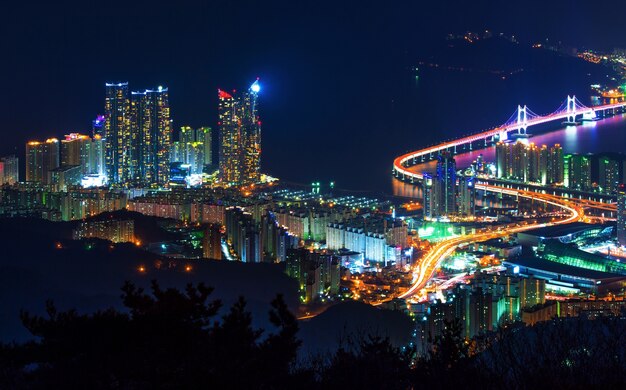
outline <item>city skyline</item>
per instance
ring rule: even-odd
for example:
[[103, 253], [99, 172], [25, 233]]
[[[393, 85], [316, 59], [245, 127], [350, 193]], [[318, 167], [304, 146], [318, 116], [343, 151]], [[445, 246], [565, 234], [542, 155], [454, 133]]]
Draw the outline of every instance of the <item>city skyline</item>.
[[91, 4], [70, 0], [59, 3], [10, 4], [2, 15], [4, 92], [1, 96], [0, 207], [0, 388], [319, 388], [623, 388], [626, 381], [626, 61], [626, 29], [621, 20], [626, 4], [597, 0], [512, 3], [459, 1], [394, 3], [338, 1], [297, 4], [283, 0], [224, 2], [110, 2]]

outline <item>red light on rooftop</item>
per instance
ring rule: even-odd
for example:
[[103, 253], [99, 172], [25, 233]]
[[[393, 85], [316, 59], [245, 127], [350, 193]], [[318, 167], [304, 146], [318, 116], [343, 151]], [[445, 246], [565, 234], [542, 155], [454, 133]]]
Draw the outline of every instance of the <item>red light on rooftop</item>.
[[219, 90], [218, 88], [218, 97], [224, 99], [232, 99], [232, 95], [222, 90]]

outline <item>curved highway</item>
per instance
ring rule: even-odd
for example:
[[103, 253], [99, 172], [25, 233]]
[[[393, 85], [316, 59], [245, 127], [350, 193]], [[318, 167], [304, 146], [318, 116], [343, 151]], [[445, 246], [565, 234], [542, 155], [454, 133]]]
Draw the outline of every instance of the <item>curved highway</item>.
[[401, 298], [409, 298], [422, 290], [435, 271], [443, 260], [453, 254], [460, 245], [487, 240], [541, 227], [561, 224], [565, 224], [578, 221], [583, 218], [584, 213], [581, 207], [570, 203], [567, 199], [557, 196], [482, 184], [478, 184], [476, 188], [482, 190], [501, 193], [509, 195], [532, 199], [561, 208], [569, 215], [564, 219], [548, 223], [539, 223], [530, 225], [520, 226], [516, 224], [512, 224], [500, 227], [496, 232], [492, 231], [456, 237], [440, 242], [431, 248], [429, 252], [422, 258], [414, 272], [413, 284], [407, 291], [399, 296]]

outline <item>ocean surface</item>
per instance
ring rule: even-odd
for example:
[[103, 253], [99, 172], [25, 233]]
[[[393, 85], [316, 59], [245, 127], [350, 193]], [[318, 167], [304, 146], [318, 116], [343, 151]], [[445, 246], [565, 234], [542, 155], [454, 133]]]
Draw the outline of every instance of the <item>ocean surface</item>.
[[[526, 104], [534, 112], [541, 115], [553, 112], [569, 94], [575, 94], [585, 105], [592, 106], [590, 85], [603, 78], [603, 74], [584, 73], [587, 68], [564, 75], [557, 69], [545, 69], [540, 72], [523, 72], [505, 79], [492, 74], [452, 71], [429, 68], [417, 69], [407, 66], [382, 74], [362, 75], [359, 85], [347, 84], [328, 91], [328, 99], [310, 107], [310, 112], [293, 126], [293, 132], [288, 135], [276, 133], [272, 130], [288, 125], [278, 122], [272, 111], [266, 113], [274, 129], [264, 123], [263, 169], [287, 183], [336, 182], [336, 188], [369, 195], [398, 193], [398, 185], [390, 174], [393, 158], [404, 153], [499, 125], [507, 121], [519, 104]], [[565, 152], [620, 152], [626, 149], [626, 123], [620, 116], [568, 129], [557, 123], [538, 128], [530, 128], [528, 132], [536, 134], [529, 140], [540, 145], [560, 143]], [[493, 159], [493, 148], [457, 155], [457, 165], [466, 166], [482, 152], [487, 160]], [[321, 118], [335, 118], [322, 123]], [[603, 72], [603, 67], [595, 67], [599, 73]], [[308, 98], [304, 96], [301, 102], [307, 102]]]

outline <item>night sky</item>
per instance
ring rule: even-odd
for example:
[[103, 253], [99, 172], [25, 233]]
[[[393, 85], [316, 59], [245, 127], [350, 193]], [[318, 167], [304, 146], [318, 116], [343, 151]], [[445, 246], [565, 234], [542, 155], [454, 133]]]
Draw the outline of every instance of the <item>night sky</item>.
[[[549, 38], [579, 47], [585, 46], [608, 50], [614, 47], [626, 47], [626, 26], [623, 22], [626, 3], [614, 1], [442, 1], [356, 2], [322, 1], [306, 2], [265, 0], [261, 1], [166, 2], [152, 1], [48, 2], [14, 1], [4, 5], [0, 15], [2, 88], [0, 114], [2, 118], [0, 155], [22, 151], [26, 139], [63, 135], [70, 131], [88, 132], [91, 119], [103, 111], [105, 81], [129, 81], [133, 91], [162, 85], [170, 88], [170, 101], [174, 125], [215, 125], [217, 113], [216, 88], [241, 89], [260, 76], [263, 87], [261, 113], [264, 129], [264, 158], [269, 168], [290, 163], [282, 152], [287, 138], [295, 146], [304, 145], [311, 136], [328, 137], [353, 122], [354, 108], [344, 109], [354, 98], [368, 93], [378, 74], [395, 71], [400, 64], [407, 65], [431, 42], [450, 32], [489, 29], [514, 34], [527, 41]], [[374, 107], [356, 107], [366, 112]]]

